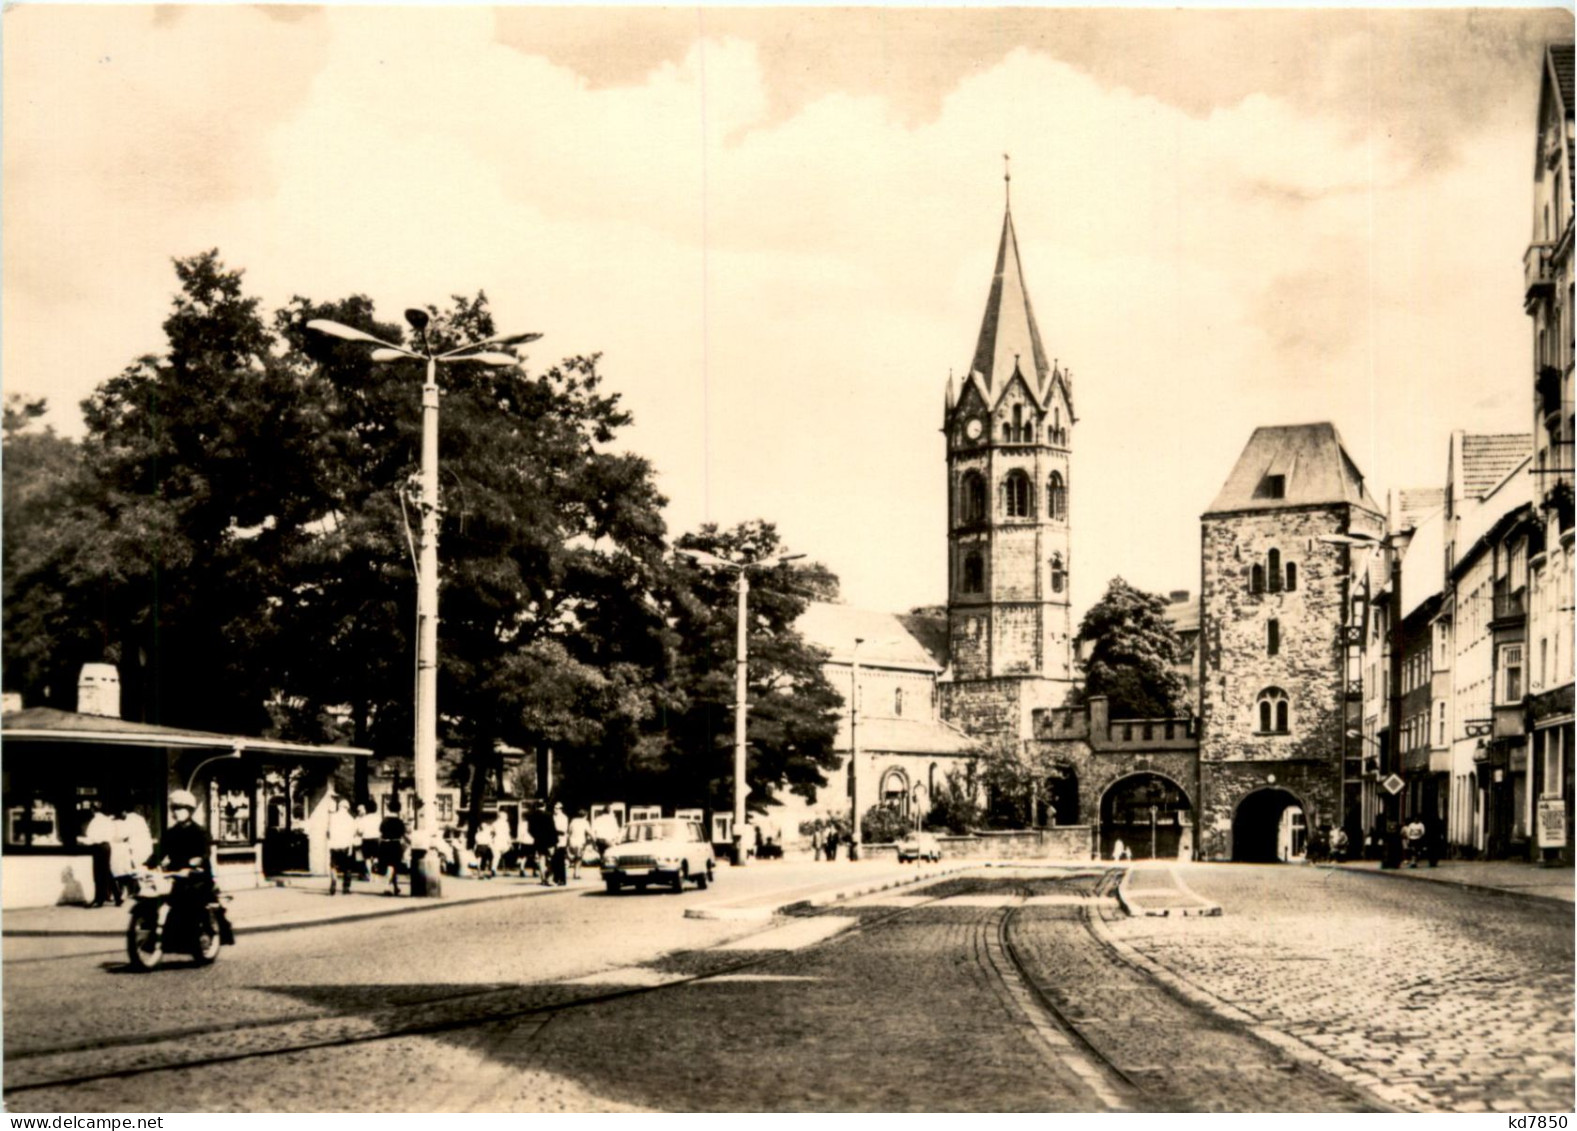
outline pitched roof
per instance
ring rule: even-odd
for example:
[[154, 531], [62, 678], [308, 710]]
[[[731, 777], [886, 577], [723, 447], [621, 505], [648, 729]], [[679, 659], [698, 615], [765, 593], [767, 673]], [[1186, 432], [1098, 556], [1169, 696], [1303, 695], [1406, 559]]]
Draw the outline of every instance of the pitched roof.
[[856, 639], [861, 641], [857, 657], [862, 665], [907, 669], [935, 673], [945, 666], [946, 644], [946, 625], [934, 625], [934, 618], [919, 616], [903, 616], [822, 602], [811, 602], [794, 626], [806, 641], [827, 650], [830, 662], [852, 663]]
[[1461, 480], [1464, 491], [1469, 498], [1481, 499], [1504, 479], [1531, 452], [1531, 437], [1526, 433], [1504, 434], [1464, 434], [1462, 438], [1461, 457]]
[[[1212, 514], [1344, 503], [1362, 506], [1378, 514], [1380, 510], [1364, 486], [1363, 477], [1332, 423], [1321, 422], [1309, 424], [1259, 427], [1253, 433], [1223, 487], [1205, 514]], [[1282, 477], [1281, 495], [1272, 494], [1267, 482], [1273, 475]]]
[[[955, 726], [940, 720], [866, 717], [862, 714], [859, 723], [859, 743], [862, 753], [966, 754], [977, 748], [977, 742]], [[847, 740], [847, 726], [842, 729], [841, 739]]]
[[1417, 528], [1431, 513], [1440, 510], [1444, 504], [1445, 492], [1443, 488], [1413, 488], [1398, 490], [1396, 498], [1396, 509], [1393, 518], [1393, 526], [1397, 531]]
[[0, 735], [7, 741], [20, 740], [68, 742], [144, 747], [176, 747], [230, 749], [239, 745], [249, 752], [269, 754], [353, 756], [371, 756], [372, 750], [348, 746], [321, 746], [128, 721], [115, 718], [36, 707], [5, 714], [0, 720]]
[[1565, 113], [1569, 117], [1573, 115], [1574, 77], [1574, 45], [1569, 42], [1548, 45], [1551, 68], [1555, 76]]
[[1009, 210], [1005, 213], [994, 274], [971, 368], [980, 375], [987, 389], [998, 390], [1006, 386], [1018, 368], [1037, 395], [1041, 394], [1050, 371], [1023, 278], [1012, 218]]

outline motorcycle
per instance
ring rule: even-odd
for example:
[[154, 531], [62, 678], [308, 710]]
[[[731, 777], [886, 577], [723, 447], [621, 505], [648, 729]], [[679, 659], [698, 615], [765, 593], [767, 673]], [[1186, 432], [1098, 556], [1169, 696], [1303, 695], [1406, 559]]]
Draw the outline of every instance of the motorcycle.
[[[218, 893], [206, 872], [200, 869], [187, 868], [168, 872], [148, 871], [138, 874], [126, 942], [129, 962], [134, 970], [147, 973], [157, 967], [168, 952], [188, 953], [197, 965], [210, 965], [218, 956], [221, 946], [234, 944], [234, 934], [220, 900], [229, 898]], [[190, 898], [171, 899], [176, 887], [181, 882], [207, 884], [209, 897], [206, 901]]]

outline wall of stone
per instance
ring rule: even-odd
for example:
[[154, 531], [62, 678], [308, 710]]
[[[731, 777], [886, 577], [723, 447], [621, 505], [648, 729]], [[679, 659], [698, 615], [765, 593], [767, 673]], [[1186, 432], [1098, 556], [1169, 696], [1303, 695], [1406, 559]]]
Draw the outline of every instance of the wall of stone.
[[[1343, 728], [1341, 661], [1338, 633], [1343, 611], [1344, 547], [1322, 543], [1319, 536], [1340, 533], [1345, 506], [1274, 511], [1206, 518], [1203, 523], [1202, 738], [1200, 756], [1205, 761], [1313, 761], [1338, 766]], [[1252, 565], [1265, 563], [1272, 548], [1297, 569], [1296, 590], [1253, 594], [1250, 583]], [[1288, 734], [1261, 732], [1257, 705], [1261, 690], [1274, 687], [1285, 692], [1291, 709]], [[1279, 622], [1279, 650], [1275, 656], [1267, 654], [1268, 621]]]
[[[1024, 681], [957, 678], [938, 683], [943, 718], [960, 727], [971, 736], [983, 738], [995, 735], [1018, 733], [1018, 720], [1021, 714], [1020, 691]], [[955, 669], [955, 677], [961, 674]]]
[[1249, 794], [1262, 789], [1278, 789], [1290, 793], [1303, 806], [1307, 828], [1313, 830], [1324, 824], [1335, 824], [1338, 811], [1339, 776], [1330, 765], [1319, 763], [1292, 763], [1277, 761], [1204, 763], [1203, 804], [1198, 807], [1204, 818], [1199, 822], [1202, 860], [1230, 860], [1232, 856], [1232, 825], [1238, 806]]

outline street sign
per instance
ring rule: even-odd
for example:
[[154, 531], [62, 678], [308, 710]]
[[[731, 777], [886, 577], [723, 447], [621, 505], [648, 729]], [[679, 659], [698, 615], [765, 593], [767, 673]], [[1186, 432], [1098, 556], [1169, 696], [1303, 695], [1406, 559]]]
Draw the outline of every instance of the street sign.
[[1392, 773], [1381, 783], [1382, 787], [1394, 796], [1399, 794], [1405, 789], [1406, 785], [1405, 781], [1396, 774]]

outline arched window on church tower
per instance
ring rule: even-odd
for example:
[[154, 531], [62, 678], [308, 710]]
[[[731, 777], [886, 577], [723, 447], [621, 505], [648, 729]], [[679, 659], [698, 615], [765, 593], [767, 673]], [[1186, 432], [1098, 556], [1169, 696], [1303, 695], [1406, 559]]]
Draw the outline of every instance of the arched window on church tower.
[[1030, 517], [1032, 512], [1032, 499], [1029, 478], [1023, 471], [1015, 470], [1008, 473], [1003, 482], [1003, 491], [1004, 499], [1003, 510], [1006, 516], [1012, 518]]
[[979, 473], [971, 471], [962, 476], [960, 491], [960, 506], [959, 519], [963, 524], [982, 522], [986, 516], [986, 486], [984, 478]]
[[984, 591], [983, 559], [978, 552], [970, 552], [964, 557], [962, 591], [966, 593], [979, 593]]
[[903, 699], [904, 701], [903, 689], [900, 687], [894, 689], [894, 716], [901, 717], [903, 713]]
[[1278, 549], [1272, 548], [1268, 553], [1267, 558], [1266, 576], [1269, 593], [1281, 592], [1282, 584], [1281, 557]]
[[1050, 570], [1050, 582], [1053, 593], [1060, 593], [1064, 591], [1066, 584], [1066, 572], [1063, 559], [1060, 554], [1053, 554], [1049, 562]]
[[1060, 473], [1053, 470], [1050, 476], [1048, 484], [1048, 518], [1059, 521], [1065, 520], [1067, 516], [1067, 492], [1066, 485]]
[[1262, 594], [1265, 590], [1265, 572], [1263, 564], [1257, 562], [1252, 565], [1250, 589], [1253, 594]]

